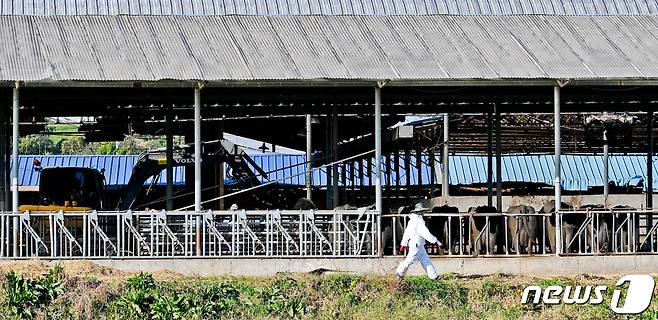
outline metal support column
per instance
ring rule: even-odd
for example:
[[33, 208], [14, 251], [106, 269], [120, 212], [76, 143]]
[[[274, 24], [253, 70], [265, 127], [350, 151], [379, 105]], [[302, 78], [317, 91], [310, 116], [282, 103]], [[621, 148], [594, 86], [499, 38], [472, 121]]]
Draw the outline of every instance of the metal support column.
[[312, 153], [312, 118], [310, 114], [307, 114], [306, 117], [306, 198], [310, 200], [312, 199], [312, 165], [311, 161]]
[[18, 81], [13, 89], [12, 121], [12, 169], [11, 176], [12, 198], [12, 212], [18, 212], [19, 201], [18, 178], [19, 156], [19, 109], [20, 105], [19, 98], [19, 84]]
[[[609, 147], [607, 135], [607, 130], [603, 129], [603, 144], [604, 142], [603, 149], [603, 185], [604, 201], [604, 205], [607, 209], [608, 204], [609, 190]], [[604, 114], [608, 114], [605, 111]]]
[[449, 114], [445, 113], [443, 116], [443, 152], [442, 183], [442, 193], [443, 201], [446, 201], [449, 196]]
[[174, 209], [173, 206], [173, 175], [174, 177], [173, 168], [173, 114], [171, 110], [172, 108], [171, 106], [167, 106], [166, 120], [165, 125], [166, 155], [166, 210], [170, 211]]
[[[222, 197], [219, 201], [219, 210], [225, 210], [225, 198], [223, 198], [225, 194], [225, 176], [226, 178], [225, 169], [225, 163], [218, 164], [218, 173], [216, 171], [219, 188], [218, 197]], [[219, 134], [218, 138], [223, 141], [224, 137], [224, 122], [222, 119], [219, 123]]]
[[195, 181], [194, 186], [194, 207], [196, 212], [202, 211], [201, 206], [202, 198], [201, 194], [202, 190], [201, 179], [201, 155], [202, 151], [201, 134], [201, 89], [199, 85], [197, 85], [194, 90], [194, 162], [194, 177]]
[[555, 238], [556, 255], [559, 255], [562, 251], [562, 241], [561, 219], [559, 219], [558, 212], [561, 208], [561, 158], [560, 160], [561, 152], [561, 141], [560, 112], [560, 87], [556, 85], [554, 88], [554, 154], [555, 152], [554, 161], [554, 188], [555, 194], [554, 198], [555, 202], [556, 220], [556, 228], [555, 232], [556, 240]]
[[[649, 210], [653, 208], [653, 156], [654, 152], [653, 149], [654, 145], [653, 138], [653, 111], [651, 110], [647, 112], [647, 157], [646, 161], [647, 171], [647, 177], [646, 200], [646, 206]], [[653, 215], [649, 214], [646, 218], [647, 220], [645, 224], [646, 225], [646, 229], [645, 233], [648, 234], [653, 224]]]
[[436, 182], [436, 167], [435, 169], [436, 163], [435, 161], [436, 157], [436, 152], [434, 148], [433, 148], [429, 150], [428, 155], [428, 161], [430, 169], [430, 182], [429, 180], [430, 186], [430, 198], [434, 198], [434, 190]]
[[422, 152], [420, 149], [416, 149], [415, 153], [416, 157], [416, 170], [417, 170], [416, 174], [418, 178], [417, 179], [417, 186], [418, 190], [417, 195], [421, 198], [422, 198], [424, 181], [423, 180], [423, 173], [422, 156]]
[[[333, 147], [332, 162], [338, 162], [338, 118], [337, 107], [334, 105], [332, 108], [332, 122], [331, 139]], [[333, 196], [332, 201], [332, 208], [339, 206], [339, 200], [340, 196], [339, 187], [339, 166], [345, 166], [342, 162], [341, 164], [335, 164], [331, 166], [332, 174], [332, 192]]]
[[0, 210], [9, 210], [9, 199], [6, 192], [9, 188], [9, 184], [7, 178], [8, 177], [7, 173], [9, 170], [9, 162], [5, 160], [7, 159], [6, 155], [8, 151], [7, 146], [7, 141], [8, 137], [7, 132], [7, 120], [6, 105], [4, 104], [5, 100], [0, 100], [0, 174]]
[[6, 169], [3, 173], [3, 178], [5, 182], [6, 187], [4, 191], [4, 197], [6, 201], [5, 207], [6, 211], [11, 209], [11, 171], [10, 167], [11, 157], [11, 142], [9, 138], [10, 134], [9, 131], [10, 123], [10, 119], [7, 114], [6, 121], [4, 131], [2, 132], [6, 137], [4, 143], [5, 152], [4, 157], [5, 157]]
[[[11, 174], [12, 210], [14, 213], [18, 213], [19, 201], [18, 179], [19, 157], [19, 109], [20, 105], [19, 96], [19, 83], [16, 82], [13, 92], [12, 115], [12, 167]], [[18, 241], [18, 232], [19, 218], [15, 216], [12, 220], [12, 241], [13, 257], [17, 257], [19, 252]]]
[[492, 143], [493, 145], [493, 141], [492, 134], [493, 136], [492, 122], [492, 115], [490, 111], [487, 114], [487, 206], [493, 206], [493, 148]]
[[[334, 159], [333, 153], [335, 152], [334, 146], [332, 142], [332, 136], [331, 131], [333, 127], [332, 124], [332, 117], [330, 113], [326, 114], [325, 139], [325, 155], [324, 157], [325, 163], [332, 163]], [[326, 169], [326, 197], [325, 195], [326, 207], [328, 209], [333, 209], [333, 196], [333, 171], [332, 166], [327, 166]]]
[[496, 169], [496, 207], [498, 212], [502, 212], [502, 166], [501, 143], [501, 121], [500, 110], [498, 105], [494, 104], [495, 119], [496, 131]]
[[[375, 207], [378, 214], [377, 229], [377, 237], [381, 236], [381, 216], [383, 212], [382, 203], [382, 184], [381, 180], [382, 172], [381, 162], [382, 152], [382, 137], [381, 114], [381, 87], [375, 87], [375, 131], [374, 135], [375, 139], [375, 166], [376, 170], [375, 185]], [[383, 250], [382, 239], [380, 238], [378, 242], [378, 252], [380, 256], [383, 254]]]
[[[647, 176], [646, 202], [646, 207], [651, 210], [653, 206], [653, 197], [652, 199], [653, 191], [653, 152], [654, 154], [653, 148], [654, 144], [653, 139], [653, 110], [647, 112], [647, 156], [646, 160]], [[650, 227], [651, 223], [647, 225]]]

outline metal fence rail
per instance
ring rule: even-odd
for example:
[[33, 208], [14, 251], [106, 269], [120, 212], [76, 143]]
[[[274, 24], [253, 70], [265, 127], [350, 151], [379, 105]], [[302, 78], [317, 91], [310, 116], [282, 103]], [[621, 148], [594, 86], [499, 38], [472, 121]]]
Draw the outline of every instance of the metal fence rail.
[[126, 212], [64, 212], [50, 213], [44, 212], [0, 213], [0, 258], [28, 258], [37, 257], [60, 258], [109, 258], [214, 257], [314, 257], [329, 256], [336, 257], [377, 256], [377, 211], [358, 209], [360, 210], [311, 211], [208, 211], [203, 213], [154, 211]]
[[[579, 210], [561, 210], [556, 214], [458, 213], [424, 213], [427, 228], [444, 244], [441, 248], [428, 243], [427, 249], [430, 254], [454, 256], [488, 256], [556, 254], [559, 248], [555, 247], [557, 237], [562, 236], [562, 249], [559, 255], [658, 254], [658, 221], [652, 218], [658, 215], [658, 210], [636, 209], [583, 209]], [[398, 250], [408, 215], [382, 215], [383, 224], [382, 240], [385, 254], [390, 255], [404, 254]], [[562, 229], [561, 235], [555, 233], [557, 223], [561, 223]]]

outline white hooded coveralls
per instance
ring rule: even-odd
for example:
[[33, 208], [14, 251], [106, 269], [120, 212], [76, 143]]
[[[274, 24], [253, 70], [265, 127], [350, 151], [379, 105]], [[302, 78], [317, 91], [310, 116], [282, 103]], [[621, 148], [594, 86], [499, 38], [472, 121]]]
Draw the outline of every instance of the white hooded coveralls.
[[396, 271], [398, 275], [404, 277], [408, 269], [416, 260], [420, 261], [423, 268], [431, 279], [436, 279], [438, 274], [427, 253], [425, 247], [425, 241], [429, 241], [431, 243], [438, 243], [438, 239], [428, 230], [421, 215], [411, 213], [401, 242], [401, 246], [408, 246], [408, 255], [399, 265]]

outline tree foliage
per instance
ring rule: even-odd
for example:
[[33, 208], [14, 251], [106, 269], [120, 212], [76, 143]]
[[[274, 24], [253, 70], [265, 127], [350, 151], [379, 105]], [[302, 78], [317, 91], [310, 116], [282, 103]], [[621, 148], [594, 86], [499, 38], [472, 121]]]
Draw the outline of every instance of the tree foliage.
[[[83, 136], [73, 136], [59, 137], [55, 139], [48, 135], [44, 134], [33, 134], [22, 137], [19, 142], [19, 149], [21, 154], [38, 155], [88, 155], [92, 154], [101, 155], [135, 155], [150, 150], [165, 147], [165, 139], [162, 137], [152, 137], [148, 136], [144, 137], [135, 135], [126, 136], [123, 141], [115, 142], [87, 142]], [[174, 143], [180, 143], [180, 139], [175, 139]], [[58, 140], [56, 144], [53, 140]]]
[[22, 137], [19, 141], [19, 151], [21, 154], [40, 155], [59, 154], [55, 144], [52, 141], [47, 135], [33, 135], [35, 134]]

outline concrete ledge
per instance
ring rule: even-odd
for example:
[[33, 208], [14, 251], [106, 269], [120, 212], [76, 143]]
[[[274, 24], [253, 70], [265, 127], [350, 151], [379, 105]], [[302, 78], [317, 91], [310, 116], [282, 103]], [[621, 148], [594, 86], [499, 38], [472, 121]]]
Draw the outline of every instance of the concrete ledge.
[[[379, 275], [392, 274], [402, 257], [386, 257], [384, 258], [306, 258], [302, 259], [276, 258], [241, 258], [199, 259], [182, 258], [170, 259], [131, 259], [109, 260], [90, 260], [96, 264], [126, 271], [158, 271], [167, 270], [186, 275], [210, 276], [231, 274], [236, 275], [264, 276], [279, 273], [305, 273], [317, 270], [325, 270], [363, 274], [374, 274]], [[549, 256], [515, 257], [457, 258], [434, 258], [433, 263], [440, 272], [451, 272], [466, 275], [484, 275], [501, 273], [543, 276], [571, 276], [581, 274], [610, 275], [625, 274], [658, 274], [658, 255], [630, 255], [626, 256], [593, 256], [561, 257]], [[423, 274], [423, 269], [416, 263], [410, 270], [409, 274]], [[20, 260], [5, 260], [0, 263], [14, 263]], [[57, 260], [51, 260], [46, 263], [53, 263]]]

